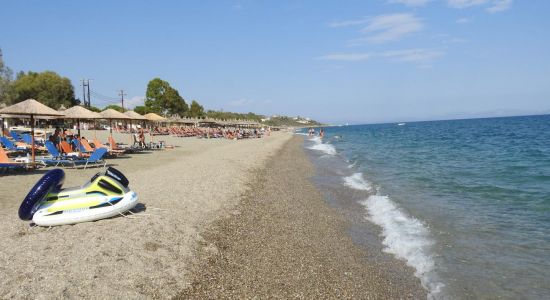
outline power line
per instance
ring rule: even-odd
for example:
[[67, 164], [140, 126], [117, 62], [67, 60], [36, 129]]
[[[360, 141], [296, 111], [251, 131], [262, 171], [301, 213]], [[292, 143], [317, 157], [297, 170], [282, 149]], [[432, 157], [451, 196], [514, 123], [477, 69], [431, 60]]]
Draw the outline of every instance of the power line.
[[121, 104], [122, 112], [124, 112], [124, 96], [127, 95], [123, 92], [125, 91], [121, 89], [119, 95], [120, 97], [121, 95]]
[[[90, 97], [90, 91], [89, 87], [90, 79], [82, 79], [81, 82], [82, 82], [83, 92], [83, 98], [84, 106], [90, 107], [91, 106]], [[87, 95], [86, 92], [86, 88], [87, 90]]]

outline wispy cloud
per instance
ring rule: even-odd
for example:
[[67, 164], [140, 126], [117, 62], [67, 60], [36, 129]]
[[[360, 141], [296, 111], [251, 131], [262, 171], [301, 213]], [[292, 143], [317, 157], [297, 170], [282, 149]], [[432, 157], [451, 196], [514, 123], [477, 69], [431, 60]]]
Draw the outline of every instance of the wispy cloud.
[[421, 20], [413, 15], [408, 13], [403, 13], [399, 14], [394, 14], [382, 15], [372, 18], [366, 27], [361, 30], [362, 33], [367, 35], [366, 40], [372, 43], [381, 43], [398, 40], [407, 35], [422, 30], [424, 26]]
[[331, 22], [328, 26], [333, 28], [342, 27], [358, 26], [363, 25], [360, 31], [362, 37], [350, 41], [347, 43], [351, 46], [360, 45], [366, 43], [373, 43], [378, 44], [398, 40], [408, 35], [423, 29], [424, 27], [422, 20], [409, 13], [398, 13], [394, 14], [386, 14], [373, 17], [368, 17], [356, 19]]
[[391, 61], [411, 63], [424, 66], [429, 65], [436, 59], [446, 54], [442, 51], [431, 49], [420, 49], [410, 49], [396, 50], [381, 52], [350, 53], [344, 53], [332, 54], [316, 57], [316, 59], [325, 60], [338, 61], [357, 62], [380, 58], [387, 59]]
[[488, 5], [490, 6], [485, 10], [490, 13], [494, 13], [504, 11], [510, 8], [512, 4], [513, 0], [448, 0], [449, 6], [456, 8], [465, 8], [475, 6]]
[[471, 19], [470, 18], [462, 17], [464, 18], [460, 18], [456, 20], [456, 23], [461, 24], [466, 24], [471, 22]]
[[407, 6], [422, 6], [433, 0], [388, 0], [389, 3], [398, 3], [403, 4]]
[[328, 26], [333, 28], [344, 27], [360, 25], [365, 24], [369, 22], [369, 18], [365, 17], [365, 18], [351, 20], [335, 21], [332, 22], [328, 24]]
[[136, 106], [144, 105], [145, 96], [135, 96], [131, 98], [126, 100], [125, 101], [125, 108], [129, 108], [133, 109]]
[[509, 9], [510, 7], [511, 9], [512, 1], [513, 0], [496, 0], [498, 1], [493, 1], [493, 5], [490, 7], [486, 9], [489, 13], [494, 13], [504, 11]]
[[445, 52], [429, 49], [404, 49], [406, 50], [401, 50], [387, 51], [382, 53], [381, 56], [388, 58], [394, 61], [416, 63], [421, 65], [425, 65], [430, 64], [437, 58], [441, 57]]
[[480, 5], [486, 4], [492, 0], [448, 0], [448, 4], [452, 7], [457, 8], [463, 8]]
[[317, 57], [316, 59], [323, 60], [344, 61], [364, 61], [369, 59], [373, 56], [372, 55], [371, 53], [339, 53], [335, 54], [330, 54], [322, 56]]

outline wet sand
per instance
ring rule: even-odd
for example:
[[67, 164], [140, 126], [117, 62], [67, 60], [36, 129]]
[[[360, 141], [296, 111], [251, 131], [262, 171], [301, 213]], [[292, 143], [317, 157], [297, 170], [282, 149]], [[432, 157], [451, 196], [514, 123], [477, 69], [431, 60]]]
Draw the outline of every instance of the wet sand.
[[214, 222], [203, 234], [204, 240], [196, 249], [198, 259], [194, 265], [192, 285], [178, 295], [179, 299], [196, 298], [253, 298], [257, 297], [280, 298], [350, 298], [373, 299], [426, 299], [426, 293], [412, 274], [405, 280], [403, 275], [393, 276], [382, 267], [379, 262], [369, 261], [368, 248], [356, 246], [346, 232], [349, 226], [342, 214], [329, 206], [309, 178], [313, 175], [313, 167], [303, 150], [303, 138], [295, 137], [263, 168], [257, 170], [253, 181], [249, 182], [247, 191], [231, 216]]

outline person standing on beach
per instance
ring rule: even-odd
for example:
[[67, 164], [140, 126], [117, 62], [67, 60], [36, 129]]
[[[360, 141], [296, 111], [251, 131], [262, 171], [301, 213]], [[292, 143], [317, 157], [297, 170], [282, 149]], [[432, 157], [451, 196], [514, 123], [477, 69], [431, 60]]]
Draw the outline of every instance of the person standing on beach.
[[324, 130], [321, 128], [319, 132], [319, 137], [322, 138], [324, 137]]

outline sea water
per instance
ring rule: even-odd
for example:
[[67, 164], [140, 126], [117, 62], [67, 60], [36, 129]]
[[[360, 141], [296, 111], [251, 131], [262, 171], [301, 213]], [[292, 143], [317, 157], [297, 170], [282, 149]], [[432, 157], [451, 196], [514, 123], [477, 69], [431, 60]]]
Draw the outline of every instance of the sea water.
[[510, 299], [550, 299], [550, 116], [537, 116], [443, 121], [333, 127], [325, 128], [325, 138], [306, 137], [305, 145], [318, 169], [317, 182], [339, 206], [359, 204], [364, 221], [379, 229], [375, 233], [383, 251], [410, 266], [428, 293], [428, 298], [441, 299], [501, 298]]

